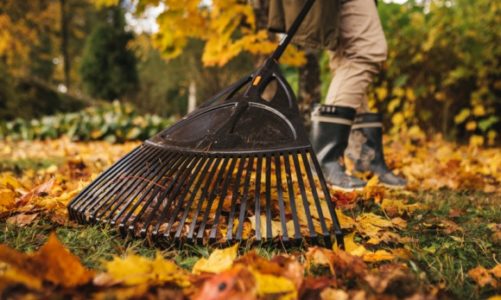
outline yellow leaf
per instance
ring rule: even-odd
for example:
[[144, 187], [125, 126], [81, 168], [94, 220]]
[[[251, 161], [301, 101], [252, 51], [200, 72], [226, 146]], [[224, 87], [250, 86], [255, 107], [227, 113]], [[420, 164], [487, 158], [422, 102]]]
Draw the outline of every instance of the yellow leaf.
[[114, 256], [112, 260], [104, 264], [107, 274], [111, 276], [111, 278], [126, 285], [135, 285], [147, 283], [174, 283], [179, 286], [184, 287], [189, 286], [188, 274], [173, 262], [168, 260], [165, 260], [158, 251], [154, 260], [133, 254], [129, 254], [125, 258], [121, 258]]
[[392, 122], [394, 126], [399, 126], [403, 124], [404, 122], [404, 117], [402, 113], [395, 113], [392, 118]]
[[[358, 256], [362, 256], [369, 251], [363, 246], [355, 243], [354, 240], [355, 233], [350, 233], [350, 234], [344, 236], [345, 247], [345, 251], [348, 253], [352, 255]], [[335, 250], [337, 249], [337, 245], [335, 245]]]
[[464, 122], [470, 115], [470, 109], [464, 108], [466, 109], [462, 109], [459, 114], [455, 116], [454, 121], [456, 124], [460, 124]]
[[297, 299], [297, 291], [295, 286], [293, 282], [289, 279], [285, 277], [280, 276], [276, 276], [268, 274], [263, 274], [257, 271], [252, 270], [253, 275], [256, 281], [256, 291], [259, 297], [271, 297], [272, 295], [276, 295], [275, 299], [288, 300]]
[[482, 146], [484, 143], [484, 137], [482, 136], [476, 135], [472, 135], [474, 136], [471, 136], [469, 141], [469, 145], [475, 147]]
[[[271, 222], [272, 228], [272, 236], [275, 237], [283, 235], [282, 224], [280, 221], [276, 221], [272, 220]], [[261, 236], [265, 236], [267, 231], [266, 219], [266, 215], [260, 215], [260, 228]], [[294, 225], [293, 220], [289, 220], [286, 224], [286, 227], [288, 236], [293, 236], [295, 233], [295, 229]], [[256, 230], [256, 220], [255, 216], [249, 218], [253, 230]]]
[[364, 261], [369, 262], [376, 262], [388, 260], [391, 260], [395, 258], [395, 256], [391, 253], [385, 250], [378, 250], [375, 252], [369, 252], [364, 254], [362, 258], [363, 258]]
[[478, 116], [482, 116], [486, 114], [486, 113], [485, 109], [483, 105], [476, 105], [473, 110], [473, 114], [478, 117]]
[[0, 189], [0, 212], [8, 211], [11, 208], [15, 205], [15, 200], [16, 194], [13, 190], [5, 188], [4, 189]]
[[474, 131], [477, 127], [477, 123], [474, 121], [470, 121], [468, 122], [467, 122], [466, 126], [465, 126], [468, 131]]
[[193, 267], [192, 272], [195, 274], [199, 274], [203, 272], [212, 273], [218, 273], [230, 268], [237, 256], [238, 244], [235, 244], [234, 246], [223, 249], [218, 249], [214, 250], [208, 258], [201, 258], [197, 261]]
[[373, 213], [364, 213], [357, 217], [356, 221], [356, 225], [357, 231], [363, 235], [367, 236], [371, 236], [377, 234], [381, 229], [386, 228], [392, 227], [393, 225], [391, 221]]
[[3, 187], [9, 188], [9, 187], [15, 190], [22, 188], [23, 188], [23, 185], [19, 182], [20, 181], [8, 173], [4, 173], [0, 179], [0, 186], [5, 186]]

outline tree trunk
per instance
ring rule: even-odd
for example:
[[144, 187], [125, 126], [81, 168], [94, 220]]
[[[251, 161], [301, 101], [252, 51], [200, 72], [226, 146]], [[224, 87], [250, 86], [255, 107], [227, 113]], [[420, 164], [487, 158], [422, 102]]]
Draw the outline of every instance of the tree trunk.
[[61, 17], [60, 15], [61, 29], [61, 51], [63, 58], [64, 85], [66, 86], [68, 92], [70, 88], [70, 61], [68, 49], [68, 42], [69, 38], [68, 27], [68, 20], [66, 10], [66, 0], [60, 0], [60, 9]]
[[196, 95], [196, 82], [193, 80], [191, 80], [189, 85], [188, 94], [188, 113], [190, 113], [195, 110], [197, 102]]
[[320, 52], [317, 50], [305, 49], [306, 58], [307, 60], [306, 64], [299, 68], [299, 83], [298, 100], [299, 108], [302, 114], [304, 121], [309, 125], [311, 109], [313, 103], [320, 103], [321, 93], [320, 68], [319, 62]]

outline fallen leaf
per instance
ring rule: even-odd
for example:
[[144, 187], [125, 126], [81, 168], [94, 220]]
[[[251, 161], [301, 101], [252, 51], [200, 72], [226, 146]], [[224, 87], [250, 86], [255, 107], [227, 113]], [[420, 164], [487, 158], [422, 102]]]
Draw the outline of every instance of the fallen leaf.
[[37, 213], [29, 214], [22, 213], [14, 216], [12, 216], [7, 219], [7, 223], [21, 227], [23, 227], [30, 224], [36, 219], [38, 215]]
[[7, 188], [4, 188], [0, 189], [0, 213], [8, 211], [15, 206], [15, 199], [16, 195], [15, 191], [12, 190]]
[[256, 291], [256, 285], [253, 274], [245, 267], [241, 265], [238, 265], [230, 269], [214, 275], [204, 282], [201, 288], [193, 297], [194, 300], [214, 300], [218, 299], [233, 300], [246, 300], [255, 299]]
[[468, 276], [471, 278], [481, 287], [488, 285], [495, 287], [497, 286], [497, 281], [493, 277], [489, 271], [482, 266], [477, 266], [477, 267], [468, 271]]
[[[128, 254], [125, 258], [121, 258], [114, 256], [112, 260], [105, 263], [104, 268], [113, 281], [117, 281], [127, 285], [135, 285], [148, 283], [152, 283], [156, 284], [161, 283], [172, 283], [182, 287], [186, 287], [190, 285], [189, 278], [189, 274], [179, 267], [172, 261], [165, 260], [159, 252], [157, 252], [154, 260], [133, 254]], [[109, 281], [103, 280], [102, 284], [109, 284]]]
[[349, 294], [344, 291], [340, 289], [326, 288], [320, 294], [320, 299], [325, 300], [329, 300], [333, 299], [340, 300], [348, 300], [349, 298]]
[[203, 272], [214, 273], [218, 273], [225, 270], [230, 268], [237, 256], [238, 244], [235, 244], [234, 246], [223, 249], [216, 249], [210, 254], [209, 258], [201, 258], [197, 261], [193, 267], [192, 272], [195, 274], [199, 274]]
[[368, 252], [363, 254], [363, 260], [367, 262], [377, 262], [382, 261], [391, 260], [395, 259], [395, 255], [385, 250], [378, 250], [374, 252]]
[[59, 241], [53, 232], [49, 237], [48, 242], [36, 252], [32, 254], [27, 254], [21, 253], [4, 245], [0, 245], [0, 260], [6, 263], [19, 272], [26, 274], [35, 278], [65, 287], [74, 287], [88, 283], [93, 278], [93, 272], [88, 270], [82, 266], [79, 259], [68, 251]]
[[51, 179], [50, 179], [46, 182], [34, 188], [24, 195], [15, 201], [17, 206], [21, 206], [26, 204], [33, 200], [33, 198], [47, 195], [50, 191], [53, 185], [55, 180], [53, 176]]
[[356, 230], [360, 233], [365, 236], [372, 236], [378, 233], [381, 229], [392, 227], [393, 223], [389, 220], [385, 219], [382, 217], [373, 213], [364, 213], [356, 218]]
[[263, 274], [259, 272], [255, 271], [251, 271], [253, 275], [256, 282], [256, 290], [258, 297], [273, 297], [277, 299], [286, 300], [291, 299], [297, 299], [297, 290], [293, 282], [289, 279], [281, 276], [277, 276], [268, 274]]

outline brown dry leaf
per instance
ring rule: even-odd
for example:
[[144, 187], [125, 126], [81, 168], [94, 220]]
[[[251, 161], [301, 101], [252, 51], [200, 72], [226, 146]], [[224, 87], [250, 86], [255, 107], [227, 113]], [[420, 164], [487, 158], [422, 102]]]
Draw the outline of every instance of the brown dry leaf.
[[21, 227], [23, 227], [30, 224], [38, 217], [38, 213], [28, 214], [23, 213], [12, 216], [7, 219], [7, 223]]
[[385, 232], [380, 232], [374, 236], [370, 237], [370, 238], [367, 242], [367, 244], [373, 245], [377, 245], [383, 242], [387, 244], [392, 243], [400, 243], [402, 244], [407, 243], [412, 241], [412, 239], [407, 237], [403, 237], [396, 233], [388, 231], [383, 231]]
[[417, 210], [425, 209], [424, 205], [423, 205], [419, 203], [410, 204], [406, 204], [405, 201], [389, 198], [391, 199], [384, 199], [381, 204], [381, 208], [385, 211], [385, 213], [392, 217], [396, 216], [400, 216], [406, 214], [410, 214]]
[[409, 273], [405, 265], [395, 264], [388, 264], [373, 272], [369, 274], [364, 278], [371, 288], [377, 293], [382, 293], [384, 292], [393, 285], [401, 292], [405, 292], [405, 294], [411, 294], [416, 292], [417, 287], [415, 279]]
[[395, 217], [397, 218], [393, 218], [391, 221], [394, 226], [402, 230], [407, 228], [407, 221], [399, 217]]
[[36, 252], [32, 254], [21, 253], [4, 245], [0, 245], [0, 260], [6, 263], [11, 267], [21, 273], [27, 274], [32, 277], [58, 285], [70, 288], [82, 285], [88, 283], [92, 278], [94, 273], [81, 265], [79, 258], [69, 252], [59, 241], [53, 232], [49, 237], [48, 242]]
[[324, 248], [318, 247], [310, 247], [305, 254], [306, 262], [306, 268], [309, 269], [314, 264], [318, 265], [322, 265], [329, 266], [331, 273], [333, 274], [335, 273], [334, 266], [334, 260], [335, 256], [334, 252]]
[[44, 183], [34, 188], [24, 195], [18, 199], [16, 199], [16, 204], [17, 206], [21, 206], [25, 205], [33, 200], [34, 198], [48, 195], [54, 184], [55, 179], [53, 177]]

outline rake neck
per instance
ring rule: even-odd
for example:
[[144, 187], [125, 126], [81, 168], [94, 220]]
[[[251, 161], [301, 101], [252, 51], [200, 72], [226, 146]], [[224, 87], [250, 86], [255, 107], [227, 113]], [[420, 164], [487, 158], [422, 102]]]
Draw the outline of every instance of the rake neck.
[[271, 57], [271, 59], [278, 61], [284, 52], [286, 48], [299, 28], [302, 22], [316, 0], [307, 0], [300, 12], [292, 24], [282, 40], [280, 41], [279, 45], [274, 52]]

